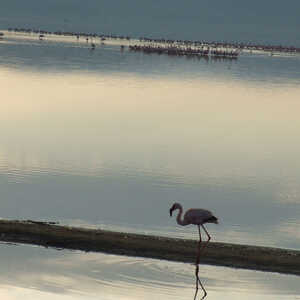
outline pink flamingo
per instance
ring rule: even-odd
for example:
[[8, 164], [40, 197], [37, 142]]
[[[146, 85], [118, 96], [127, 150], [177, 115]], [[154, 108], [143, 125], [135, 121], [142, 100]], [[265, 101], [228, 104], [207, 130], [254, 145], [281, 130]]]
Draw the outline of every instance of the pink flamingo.
[[172, 216], [173, 211], [179, 209], [176, 220], [178, 224], [184, 226], [192, 224], [198, 226], [199, 237], [198, 252], [196, 262], [196, 273], [195, 271], [196, 278], [196, 292], [193, 300], [195, 300], [198, 292], [198, 283], [199, 283], [204, 293], [203, 299], [206, 297], [207, 293], [202, 284], [198, 276], [199, 270], [200, 253], [202, 240], [201, 235], [200, 226], [202, 227], [208, 238], [205, 244], [202, 248], [202, 252], [207, 245], [211, 238], [208, 232], [204, 226], [205, 223], [213, 223], [218, 224], [218, 220], [209, 210], [197, 208], [193, 208], [186, 211], [182, 220], [183, 207], [178, 203], [174, 203], [170, 210], [170, 216]]

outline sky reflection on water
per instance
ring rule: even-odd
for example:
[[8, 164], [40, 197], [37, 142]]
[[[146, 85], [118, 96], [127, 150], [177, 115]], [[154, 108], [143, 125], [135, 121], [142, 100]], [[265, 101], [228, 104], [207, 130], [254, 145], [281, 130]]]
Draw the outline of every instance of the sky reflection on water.
[[[203, 69], [189, 61], [173, 58], [154, 56], [141, 56], [110, 49], [91, 56], [86, 48], [78, 57], [78, 70], [86, 64], [88, 72], [71, 71], [73, 55], [63, 60], [64, 49], [57, 43], [39, 53], [41, 47], [25, 44], [25, 48], [10, 48], [4, 44], [0, 50], [3, 55], [0, 72], [0, 79], [3, 84], [0, 132], [1, 136], [0, 155], [1, 217], [57, 220], [66, 223], [99, 226], [175, 236], [196, 237], [194, 228], [180, 228], [168, 216], [168, 209], [174, 201], [182, 202], [184, 207], [205, 207], [211, 209], [220, 218], [221, 226], [209, 226], [215, 240], [296, 248], [300, 248], [298, 236], [300, 201], [300, 169], [297, 163], [300, 145], [297, 138], [300, 134], [299, 107], [299, 86], [294, 83], [294, 76], [279, 84], [276, 80], [281, 67], [264, 65], [267, 82], [250, 81], [245, 76], [236, 81], [236, 71], [223, 69], [222, 63], [217, 67], [224, 71], [220, 75], [208, 65]], [[247, 58], [236, 61], [237, 70], [241, 70]], [[123, 64], [114, 58], [124, 54]], [[46, 58], [42, 55], [46, 50], [50, 53]], [[186, 66], [179, 75], [183, 61]], [[119, 72], [110, 71], [118, 66]], [[214, 77], [206, 77], [211, 71]], [[287, 60], [286, 68], [292, 66]], [[143, 61], [148, 62], [140, 69]]]
[[[68, 224], [119, 230], [195, 238], [195, 228], [180, 228], [168, 216], [168, 208], [175, 201], [182, 201], [185, 208], [202, 206], [212, 209], [221, 221], [219, 226], [209, 226], [213, 240], [296, 248], [300, 250], [299, 221], [300, 210], [299, 134], [299, 94], [300, 56], [289, 57], [285, 55], [270, 57], [260, 53], [253, 55], [244, 54], [236, 61], [210, 61], [121, 52], [118, 46], [97, 44], [96, 51], [91, 51], [86, 43], [57, 40], [28, 40], [6, 35], [0, 43], [1, 108], [0, 113], [0, 186], [1, 192], [0, 217], [56, 220]], [[273, 1], [271, 8], [268, 2], [229, 3], [221, 1], [205, 5], [196, 0], [185, 6], [182, 1], [161, 2], [158, 10], [155, 1], [137, 1], [133, 6], [124, 1], [91, 1], [87, 4], [76, 0], [26, 1], [11, 0], [1, 3], [0, 28], [15, 26], [73, 30], [115, 32], [147, 36], [218, 40], [257, 41], [299, 45], [298, 22], [299, 0]], [[194, 292], [194, 265], [153, 260], [1, 244], [0, 299], [77, 300], [98, 299], [105, 300], [192, 299]], [[299, 277], [208, 266], [201, 266], [201, 277], [209, 293], [208, 299], [281, 299], [285, 300], [300, 299]]]
[[[0, 296], [7, 300], [19, 299], [21, 296], [26, 298], [46, 300], [51, 299], [74, 299], [125, 300], [154, 299], [193, 299], [194, 289], [194, 265], [149, 259], [91, 253], [60, 251], [29, 246], [1, 244], [0, 258], [2, 269], [0, 276]], [[209, 266], [201, 266], [201, 279], [208, 292], [208, 299], [283, 299], [300, 299], [299, 280], [297, 276], [283, 275], [278, 274]]]

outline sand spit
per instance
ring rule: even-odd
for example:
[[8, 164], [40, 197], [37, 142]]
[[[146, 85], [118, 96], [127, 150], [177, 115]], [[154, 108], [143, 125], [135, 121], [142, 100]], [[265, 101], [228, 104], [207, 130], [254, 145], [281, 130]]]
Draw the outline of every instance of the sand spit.
[[295, 55], [300, 53], [300, 47], [281, 45], [270, 45], [253, 43], [217, 41], [197, 40], [177, 40], [162, 38], [151, 38], [142, 36], [138, 38], [125, 35], [119, 35], [99, 33], [76, 32], [68, 31], [57, 31], [53, 32], [48, 30], [44, 30], [33, 28], [8, 28], [7, 33], [24, 34], [37, 38], [41, 41], [50, 37], [71, 37], [76, 38], [77, 41], [82, 40], [93, 45], [92, 49], [95, 49], [96, 41], [98, 41], [102, 44], [113, 41], [118, 41], [121, 46], [121, 50], [124, 50], [125, 45], [130, 46], [132, 51], [141, 51], [147, 53], [166, 54], [171, 55], [184, 56], [209, 57], [215, 59], [236, 59], [241, 52], [254, 53], [267, 53], [271, 56], [281, 54]]
[[[0, 220], [0, 241], [7, 242], [31, 244], [62, 249], [69, 249], [80, 250], [88, 252], [104, 252], [113, 254], [144, 257], [184, 262], [194, 263], [197, 250], [197, 241], [127, 233], [123, 232], [119, 232], [63, 226], [50, 222], [48, 223], [29, 220], [25, 221], [13, 220]], [[222, 266], [241, 268], [300, 275], [300, 251], [265, 247], [211, 242], [202, 257], [200, 263]]]

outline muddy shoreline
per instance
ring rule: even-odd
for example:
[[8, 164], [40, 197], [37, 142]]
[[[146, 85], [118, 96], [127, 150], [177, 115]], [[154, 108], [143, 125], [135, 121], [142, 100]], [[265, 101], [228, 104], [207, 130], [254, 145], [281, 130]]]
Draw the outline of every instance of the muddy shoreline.
[[[64, 226], [53, 223], [48, 223], [29, 220], [25, 221], [13, 220], [0, 220], [0, 241], [5, 242], [32, 244], [47, 247], [78, 250], [89, 252], [102, 252], [114, 254], [152, 258], [183, 262], [194, 263], [197, 249], [197, 241], [155, 236], [151, 236], [121, 232], [114, 232], [103, 230], [89, 229]], [[202, 263], [220, 266], [224, 266], [290, 274], [300, 275], [300, 251], [267, 247], [211, 242], [200, 259]]]

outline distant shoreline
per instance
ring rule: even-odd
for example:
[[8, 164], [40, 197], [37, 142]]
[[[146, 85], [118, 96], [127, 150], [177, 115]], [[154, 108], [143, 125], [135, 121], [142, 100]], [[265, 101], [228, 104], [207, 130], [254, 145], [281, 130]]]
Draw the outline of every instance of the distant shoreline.
[[[212, 57], [232, 57], [236, 58], [241, 52], [246, 52], [248, 53], [257, 52], [267, 53], [272, 56], [277, 53], [282, 53], [295, 55], [296, 54], [300, 54], [300, 47], [284, 45], [268, 44], [257, 43], [213, 41], [201, 40], [184, 40], [160, 38], [151, 38], [143, 36], [138, 38], [125, 35], [119, 35], [99, 33], [94, 33], [71, 31], [52, 31], [33, 28], [9, 28], [7, 29], [1, 29], [2, 31], [32, 35], [33, 33], [40, 40], [52, 36], [74, 37], [78, 42], [80, 38], [92, 44], [94, 50], [96, 45], [96, 40], [102, 44], [108, 40], [115, 40], [122, 41], [121, 46], [124, 50], [125, 45], [130, 46], [137, 47], [141, 46], [146, 49], [150, 46], [152, 50], [158, 47], [165, 49], [166, 48], [171, 49], [175, 48], [189, 54], [193, 53], [197, 50], [201, 52], [196, 55], [203, 54], [206, 49]], [[224, 56], [220, 52], [220, 49], [226, 50]], [[132, 41], [139, 42], [139, 45], [130, 43]], [[161, 54], [161, 51], [155, 51], [155, 53]], [[233, 50], [234, 55], [231, 55]]]
[[[103, 252], [112, 254], [143, 257], [190, 263], [194, 263], [197, 249], [197, 241], [174, 238], [170, 238], [120, 232], [64, 226], [49, 222], [50, 223], [29, 220], [25, 221], [15, 220], [0, 220], [0, 241], [7, 242], [30, 244], [53, 248], [79, 250], [87, 252]], [[201, 263], [219, 266], [223, 266], [289, 274], [300, 275], [300, 251], [267, 247], [211, 242], [208, 246], [200, 260]]]

